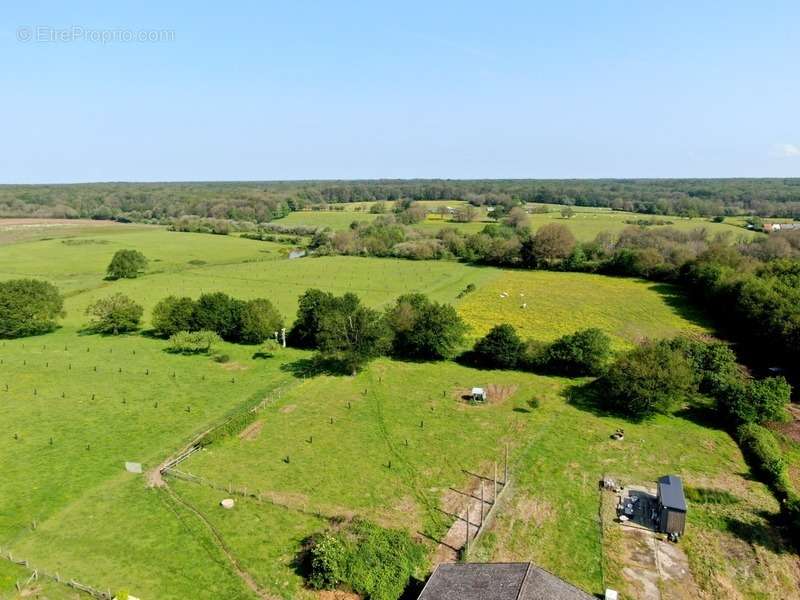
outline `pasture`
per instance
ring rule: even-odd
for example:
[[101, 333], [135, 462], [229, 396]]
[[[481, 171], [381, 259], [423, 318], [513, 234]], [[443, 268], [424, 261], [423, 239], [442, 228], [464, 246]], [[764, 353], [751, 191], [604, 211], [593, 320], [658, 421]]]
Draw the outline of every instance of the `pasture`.
[[[670, 227], [686, 232], [704, 227], [710, 235], [727, 234], [734, 239], [754, 237], [761, 234], [744, 228], [741, 222], [734, 219], [721, 223], [716, 223], [706, 218], [696, 218], [650, 215], [613, 210], [605, 208], [573, 207], [575, 215], [567, 219], [561, 216], [561, 206], [545, 205], [549, 212], [529, 215], [533, 232], [548, 223], [559, 223], [568, 227], [579, 242], [593, 241], [599, 233], [606, 232], [616, 235], [639, 221], [668, 220], [668, 225], [653, 225], [652, 228]], [[308, 211], [294, 212], [275, 222], [282, 225], [302, 225], [318, 227], [329, 227], [334, 230], [347, 229], [353, 221], [372, 221], [377, 216], [368, 212], [367, 203], [358, 203], [364, 212], [358, 212], [351, 209], [340, 211]], [[444, 227], [453, 227], [465, 233], [477, 233], [486, 225], [494, 222], [484, 208], [480, 208], [474, 221], [467, 223], [454, 222], [448, 217], [435, 212], [439, 206], [457, 206], [464, 203], [460, 201], [431, 201], [422, 202], [431, 212], [425, 221], [411, 226], [432, 234]]]
[[627, 278], [619, 278], [588, 274], [535, 271], [497, 270], [498, 275], [464, 298], [458, 306], [459, 312], [472, 327], [471, 336], [478, 337], [483, 335], [494, 325], [501, 321], [512, 324], [523, 338], [531, 338], [546, 342], [583, 328], [598, 327], [612, 336], [618, 349], [647, 338], [671, 337], [679, 333], [700, 334], [709, 332], [700, 315], [672, 286]]
[[[318, 598], [303, 588], [292, 562], [303, 538], [325, 526], [323, 515], [364, 515], [384, 524], [410, 528], [429, 544], [449, 527], [450, 519], [438, 509], [449, 501], [448, 488], [467, 485], [466, 471], [487, 473], [508, 443], [515, 486], [509, 505], [474, 552], [477, 559], [532, 560], [595, 593], [601, 590], [604, 576], [614, 582], [613, 553], [599, 537], [596, 479], [604, 473], [648, 482], [669, 469], [682, 473], [693, 486], [734, 490], [736, 504], [695, 510], [684, 544], [704, 590], [720, 582], [746, 591], [765, 589], [763, 597], [790, 598], [796, 583], [796, 557], [754, 535], [778, 509], [765, 487], [753, 481], [732, 439], [688, 414], [631, 426], [570, 400], [571, 380], [512, 372], [477, 371], [452, 363], [404, 363], [381, 358], [356, 377], [333, 376], [315, 369], [309, 353], [286, 348], [270, 359], [256, 358], [253, 347], [224, 344], [229, 362], [164, 353], [165, 342], [142, 335], [107, 337], [83, 334], [84, 308], [94, 299], [120, 290], [149, 309], [164, 295], [223, 291], [241, 297], [271, 298], [291, 322], [299, 294], [309, 287], [359, 294], [369, 305], [381, 308], [403, 292], [421, 291], [440, 301], [454, 303], [478, 335], [497, 322], [514, 322], [526, 336], [546, 340], [591, 324], [605, 329], [620, 349], [640, 338], [707, 329], [670, 289], [642, 282], [576, 274], [510, 271], [451, 263], [340, 257], [285, 259], [280, 245], [235, 238], [117, 225], [111, 229], [58, 232], [0, 247], [0, 278], [35, 277], [50, 280], [66, 292], [66, 316], [60, 329], [48, 335], [0, 342], [0, 463], [0, 547], [38, 568], [105, 589], [126, 589], [140, 598], [176, 599], [252, 598], [209, 526], [213, 526], [238, 561], [272, 597]], [[246, 486], [270, 494], [271, 503], [239, 498], [232, 512], [218, 507], [223, 492], [171, 478], [169, 489], [146, 487], [146, 476], [125, 472], [124, 461], [136, 461], [150, 470], [207, 428], [264, 399], [272, 400], [253, 426], [191, 457], [181, 468], [225, 485]], [[102, 279], [109, 259], [120, 248], [141, 249], [152, 262], [140, 279], [111, 282]], [[504, 393], [487, 406], [470, 406], [459, 398], [465, 387], [493, 384]], [[15, 598], [14, 585], [27, 571], [0, 560], [0, 598]], [[45, 580], [38, 587], [42, 597], [61, 600], [76, 594]], [[620, 425], [630, 432], [623, 445], [610, 443], [607, 435]], [[516, 313], [518, 293], [524, 293], [530, 307]], [[455, 297], [471, 282], [478, 288], [458, 302]], [[508, 306], [499, 301], [500, 291], [509, 291]], [[737, 565], [728, 558], [727, 550], [737, 550]]]

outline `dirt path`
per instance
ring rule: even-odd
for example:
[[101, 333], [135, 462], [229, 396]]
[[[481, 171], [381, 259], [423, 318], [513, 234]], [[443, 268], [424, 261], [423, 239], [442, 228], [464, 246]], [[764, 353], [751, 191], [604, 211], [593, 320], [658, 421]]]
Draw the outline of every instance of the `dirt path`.
[[164, 488], [172, 500], [184, 507], [197, 517], [205, 526], [212, 535], [217, 545], [225, 555], [237, 575], [245, 584], [248, 588], [252, 591], [262, 600], [280, 600], [280, 598], [270, 594], [261, 588], [249, 572], [242, 568], [238, 560], [227, 545], [221, 535], [211, 522], [199, 511], [173, 491], [170, 487], [164, 484]]

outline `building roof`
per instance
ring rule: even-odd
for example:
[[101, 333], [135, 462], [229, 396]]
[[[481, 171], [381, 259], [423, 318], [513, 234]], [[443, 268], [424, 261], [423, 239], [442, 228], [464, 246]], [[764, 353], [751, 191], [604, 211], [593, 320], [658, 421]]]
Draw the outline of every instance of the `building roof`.
[[457, 563], [437, 565], [417, 600], [592, 600], [592, 596], [560, 579], [554, 575], [530, 563]]
[[658, 479], [658, 489], [660, 501], [664, 507], [685, 512], [687, 508], [681, 479], [675, 475], [668, 475]]

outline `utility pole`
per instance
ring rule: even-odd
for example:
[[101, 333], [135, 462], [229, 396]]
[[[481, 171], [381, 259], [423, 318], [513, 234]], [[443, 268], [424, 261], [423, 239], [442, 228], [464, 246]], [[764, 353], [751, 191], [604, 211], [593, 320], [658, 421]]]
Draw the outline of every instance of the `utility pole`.
[[282, 340], [282, 347], [285, 348], [286, 346], [286, 329], [284, 326], [281, 330]]

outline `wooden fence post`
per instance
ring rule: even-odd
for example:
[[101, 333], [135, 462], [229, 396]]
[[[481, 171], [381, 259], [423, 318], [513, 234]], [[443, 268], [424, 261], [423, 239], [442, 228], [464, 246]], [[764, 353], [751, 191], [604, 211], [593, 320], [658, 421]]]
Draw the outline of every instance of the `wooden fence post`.
[[505, 449], [505, 457], [504, 478], [503, 484], [504, 488], [507, 484], [508, 480], [508, 454], [509, 456], [508, 444], [506, 444]]

